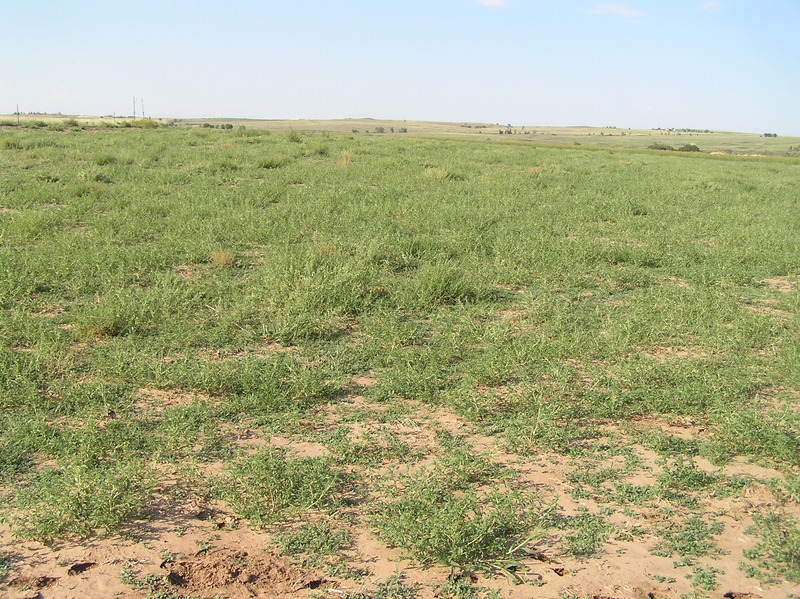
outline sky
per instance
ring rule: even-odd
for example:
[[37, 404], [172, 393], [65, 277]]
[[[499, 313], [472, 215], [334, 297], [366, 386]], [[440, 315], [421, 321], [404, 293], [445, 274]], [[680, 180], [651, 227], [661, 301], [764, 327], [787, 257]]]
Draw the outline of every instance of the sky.
[[341, 0], [13, 0], [0, 0], [0, 114], [39, 112], [85, 115], [132, 115], [136, 97], [136, 115], [157, 118], [198, 118], [311, 119], [364, 118], [496, 123], [520, 126], [615, 126], [621, 128], [688, 128], [800, 136], [800, 62], [797, 58], [800, 0]]

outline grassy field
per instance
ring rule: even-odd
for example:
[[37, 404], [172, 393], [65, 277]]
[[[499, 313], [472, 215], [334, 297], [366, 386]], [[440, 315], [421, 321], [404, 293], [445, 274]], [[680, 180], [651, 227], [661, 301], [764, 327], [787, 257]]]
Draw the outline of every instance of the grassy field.
[[[167, 123], [190, 127], [213, 128], [232, 127], [277, 132], [335, 133], [362, 136], [378, 135], [470, 139], [495, 142], [500, 141], [531, 145], [600, 147], [605, 148], [645, 149], [655, 144], [662, 144], [676, 149], [686, 145], [696, 145], [704, 154], [713, 152], [747, 156], [800, 156], [800, 137], [784, 136], [766, 137], [762, 134], [717, 131], [628, 129], [619, 129], [615, 127], [549, 126], [515, 126], [497, 123], [463, 123], [375, 119], [371, 118], [327, 120], [266, 120], [227, 118], [210, 119], [147, 119], [149, 123], [163, 125]], [[20, 115], [20, 126], [33, 125], [41, 128], [64, 129], [69, 127], [126, 126], [136, 121], [130, 118], [92, 117], [52, 115]], [[0, 126], [16, 125], [18, 117], [14, 115], [0, 116]]]
[[[30, 542], [58, 548], [120, 535], [133, 546], [154, 541], [142, 532], [171, 513], [170, 531], [185, 538], [198, 509], [225, 515], [224, 525], [196, 542], [201, 551], [222, 546], [222, 529], [248, 528], [276, 555], [336, 583], [348, 597], [592, 597], [597, 563], [619, 563], [619, 578], [635, 570], [657, 596], [701, 596], [749, 587], [786, 594], [800, 581], [800, 338], [797, 315], [800, 304], [800, 159], [555, 147], [493, 135], [435, 139], [409, 134], [324, 133], [190, 127], [86, 129], [71, 126], [0, 129], [0, 515], [9, 545], [0, 550], [0, 585], [24, 569]], [[133, 597], [206, 596], [174, 585], [154, 567], [118, 563], [117, 573]], [[374, 545], [389, 551], [398, 572], [383, 579], [367, 552]], [[420, 564], [440, 578], [418, 580]], [[639, 571], [624, 561], [638, 555]]]

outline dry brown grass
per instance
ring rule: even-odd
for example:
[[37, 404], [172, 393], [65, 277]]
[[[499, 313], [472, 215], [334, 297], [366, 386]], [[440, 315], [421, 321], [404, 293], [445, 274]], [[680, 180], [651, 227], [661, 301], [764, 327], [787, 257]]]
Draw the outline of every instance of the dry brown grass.
[[233, 253], [226, 251], [222, 250], [218, 250], [211, 253], [211, 262], [213, 266], [220, 268], [226, 268], [234, 266], [235, 262], [235, 257]]
[[339, 164], [342, 166], [348, 166], [351, 164], [354, 153], [349, 150], [343, 150], [341, 153], [341, 160]]

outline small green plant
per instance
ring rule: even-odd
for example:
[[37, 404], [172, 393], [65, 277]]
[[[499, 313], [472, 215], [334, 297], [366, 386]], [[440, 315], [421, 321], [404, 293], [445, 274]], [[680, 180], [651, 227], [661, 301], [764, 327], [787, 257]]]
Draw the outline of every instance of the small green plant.
[[719, 585], [716, 578], [717, 574], [724, 574], [724, 571], [713, 567], [705, 568], [694, 566], [691, 573], [687, 574], [685, 577], [691, 581], [692, 587], [708, 591], [716, 589]]
[[445, 583], [437, 587], [435, 596], [445, 599], [499, 599], [500, 595], [498, 591], [476, 584], [475, 583], [475, 578], [468, 573], [460, 575], [453, 572], [447, 579]]
[[696, 557], [710, 555], [719, 555], [721, 551], [714, 542], [714, 537], [722, 532], [724, 526], [718, 522], [707, 522], [700, 517], [693, 515], [682, 521], [677, 521], [667, 518], [653, 529], [663, 538], [651, 551], [655, 555], [669, 557], [676, 553], [681, 556], [689, 556]]
[[277, 169], [282, 167], [289, 163], [289, 159], [285, 157], [270, 157], [266, 158], [263, 158], [257, 161], [256, 166], [259, 168], [271, 170], [272, 169]]
[[[796, 519], [790, 515], [772, 512], [762, 516], [757, 514], [753, 516], [754, 526], [751, 532], [758, 535], [761, 540], [755, 547], [745, 550], [744, 555], [747, 559], [754, 560], [758, 567], [764, 570], [769, 574], [793, 582], [800, 582], [800, 528]], [[758, 577], [765, 577], [761, 572], [754, 569]]]
[[424, 170], [425, 177], [441, 182], [448, 181], [459, 181], [464, 179], [463, 175], [444, 168], [432, 167]]
[[327, 156], [330, 152], [329, 148], [326, 144], [322, 143], [318, 143], [305, 151], [304, 156]]
[[417, 594], [415, 589], [404, 581], [402, 574], [396, 574], [389, 577], [384, 581], [375, 586], [371, 595], [371, 599], [414, 599]]
[[599, 516], [585, 512], [567, 519], [567, 526], [571, 532], [566, 534], [564, 539], [568, 552], [573, 555], [584, 557], [595, 555], [599, 553], [615, 527]]
[[108, 153], [100, 153], [95, 155], [93, 159], [94, 163], [100, 166], [104, 166], [114, 164], [117, 162], [117, 157], [113, 155]]
[[692, 457], [685, 459], [682, 455], [678, 457], [666, 465], [662, 473], [658, 479], [660, 484], [668, 488], [686, 491], [695, 491], [704, 489], [713, 485], [719, 480], [718, 476], [704, 471], [698, 467]]
[[156, 574], [152, 573], [139, 577], [136, 570], [131, 562], [127, 562], [123, 567], [120, 577], [121, 582], [136, 589], [144, 590], [148, 591], [145, 599], [180, 599], [181, 595], [176, 590], [172, 589], [167, 575], [163, 574]]
[[534, 521], [530, 513], [530, 498], [510, 489], [496, 490], [481, 496], [470, 490], [454, 493], [441, 479], [424, 472], [407, 481], [403, 488], [396, 491], [398, 496], [385, 502], [377, 508], [373, 521], [379, 530], [381, 539], [393, 546], [402, 548], [411, 556], [424, 564], [439, 563], [453, 567], [467, 568], [502, 569], [516, 559], [514, 553], [521, 548], [519, 541], [529, 533]]
[[291, 514], [313, 509], [320, 509], [334, 504], [339, 486], [342, 482], [342, 475], [331, 467], [330, 459], [295, 458], [287, 457], [284, 451], [273, 448], [266, 448], [249, 457], [240, 458], [231, 464], [226, 475], [217, 482], [214, 492], [217, 497], [230, 503], [234, 510], [256, 526], [262, 526]]
[[12, 568], [12, 562], [5, 552], [0, 551], [0, 582], [2, 582], [10, 572]]
[[346, 528], [334, 527], [328, 522], [314, 522], [302, 526], [295, 530], [282, 530], [276, 534], [276, 540], [282, 553], [294, 556], [305, 554], [309, 562], [314, 563], [318, 562], [320, 557], [334, 554], [341, 549], [347, 547], [353, 543], [352, 534]]
[[18, 536], [36, 539], [46, 543], [65, 538], [86, 538], [93, 535], [98, 528], [108, 533], [119, 531], [125, 523], [141, 514], [146, 506], [151, 484], [146, 470], [139, 463], [123, 464], [101, 463], [97, 465], [87, 465], [79, 463], [68, 463], [59, 468], [49, 468], [31, 475], [16, 493], [14, 510], [10, 519], [13, 529]]

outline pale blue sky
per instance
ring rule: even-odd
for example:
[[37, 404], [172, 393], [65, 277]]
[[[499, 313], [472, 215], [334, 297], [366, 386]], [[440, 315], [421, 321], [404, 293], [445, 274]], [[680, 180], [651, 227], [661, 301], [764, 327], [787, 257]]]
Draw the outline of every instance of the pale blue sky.
[[800, 0], [274, 0], [135, 0], [127, 2], [90, 0], [0, 0], [0, 114], [22, 111], [130, 115], [137, 97], [137, 113], [155, 117], [348, 118], [473, 121], [520, 125], [580, 125], [642, 128], [679, 127], [800, 135], [800, 66], [797, 58]]

